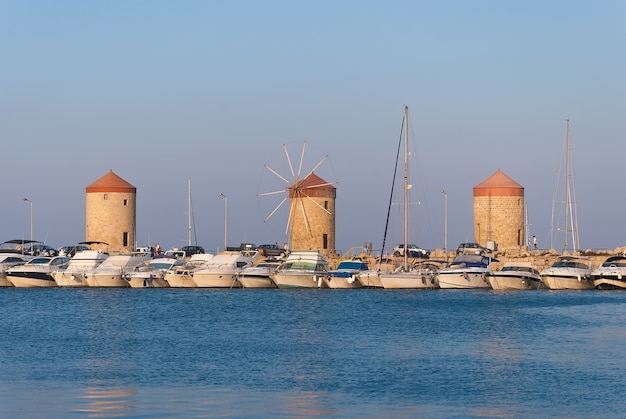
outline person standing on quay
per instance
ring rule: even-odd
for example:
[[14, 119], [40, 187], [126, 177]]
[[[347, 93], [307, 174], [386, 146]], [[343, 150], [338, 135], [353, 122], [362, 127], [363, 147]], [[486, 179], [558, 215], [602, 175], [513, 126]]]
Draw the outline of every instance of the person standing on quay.
[[534, 250], [535, 250], [539, 249], [537, 247], [537, 239], [535, 235], [533, 235], [533, 242]]

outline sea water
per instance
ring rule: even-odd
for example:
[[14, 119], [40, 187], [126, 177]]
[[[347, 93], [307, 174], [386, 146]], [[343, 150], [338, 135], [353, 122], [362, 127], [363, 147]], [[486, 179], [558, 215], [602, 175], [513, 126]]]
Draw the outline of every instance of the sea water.
[[337, 290], [95, 289], [28, 289], [0, 288], [0, 417], [48, 418], [127, 417], [153, 418], [176, 417], [358, 418], [471, 417], [504, 418], [551, 417], [574, 418], [626, 416], [626, 293], [605, 291], [559, 292], [542, 291], [506, 292], [463, 290]]

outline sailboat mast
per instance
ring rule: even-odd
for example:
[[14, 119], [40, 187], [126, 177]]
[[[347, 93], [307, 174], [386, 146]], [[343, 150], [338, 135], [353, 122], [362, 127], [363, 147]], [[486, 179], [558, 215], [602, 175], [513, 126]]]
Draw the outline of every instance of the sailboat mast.
[[191, 220], [191, 195], [190, 178], [188, 178], [188, 245], [191, 246], [191, 231], [192, 227]]
[[565, 188], [566, 192], [565, 224], [565, 249], [568, 249], [568, 244], [569, 234], [571, 234], [572, 246], [573, 253], [580, 251], [580, 246], [578, 234], [578, 225], [573, 177], [573, 170], [572, 153], [570, 137], [570, 130], [569, 117], [566, 121], [566, 184]]
[[408, 118], [408, 106], [405, 106], [404, 116], [405, 126], [405, 135], [404, 172], [404, 197], [403, 195], [404, 203], [403, 211], [404, 213], [404, 266], [406, 272], [408, 265], [408, 201], [408, 196], [410, 187], [409, 182], [408, 157], [409, 155], [408, 141], [409, 137], [408, 132], [409, 127]]

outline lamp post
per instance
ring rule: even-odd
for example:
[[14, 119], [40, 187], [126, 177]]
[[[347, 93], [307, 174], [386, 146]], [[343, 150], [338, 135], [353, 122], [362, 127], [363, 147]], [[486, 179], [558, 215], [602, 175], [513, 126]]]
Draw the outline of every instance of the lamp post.
[[444, 195], [444, 250], [446, 259], [447, 261], [448, 255], [448, 196], [445, 190], [442, 188], [440, 192]]
[[224, 198], [224, 249], [222, 250], [226, 251], [227, 245], [227, 204], [228, 200], [227, 196], [220, 192], [219, 195], [220, 197]]
[[30, 207], [30, 239], [32, 242], [33, 238], [33, 202], [27, 198], [25, 196], [23, 199], [24, 202], [28, 202]]

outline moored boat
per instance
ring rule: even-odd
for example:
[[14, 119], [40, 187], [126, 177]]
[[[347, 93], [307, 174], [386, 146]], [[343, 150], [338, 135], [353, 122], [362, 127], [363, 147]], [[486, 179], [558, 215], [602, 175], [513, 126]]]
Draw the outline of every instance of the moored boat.
[[208, 262], [198, 269], [193, 272], [193, 280], [198, 288], [241, 288], [241, 284], [237, 278], [242, 269], [252, 266], [255, 257], [247, 255], [240, 251], [226, 251], [218, 254], [211, 258]]
[[244, 288], [276, 288], [276, 283], [275, 285], [271, 278], [271, 274], [277, 269], [280, 264], [280, 261], [263, 261], [253, 266], [247, 267], [241, 270], [238, 275], [238, 280]]
[[127, 281], [131, 288], [163, 288], [170, 287], [170, 285], [165, 279], [165, 275], [168, 271], [184, 264], [184, 260], [180, 259], [172, 258], [157, 257], [149, 260], [147, 264], [136, 266], [132, 271], [126, 272], [122, 277]]
[[595, 288], [603, 290], [626, 289], [626, 255], [610, 256], [597, 268], [590, 274]]
[[327, 288], [340, 289], [347, 289], [362, 288], [362, 285], [358, 278], [360, 273], [369, 270], [368, 263], [360, 259], [354, 259], [340, 262], [336, 269], [328, 271], [327, 275], [322, 278]]
[[213, 255], [207, 253], [205, 254], [200, 254], [192, 255], [188, 261], [182, 265], [173, 267], [165, 273], [164, 278], [172, 288], [197, 288], [196, 284], [193, 279], [193, 272], [198, 269], [208, 262], [213, 256]]
[[489, 257], [478, 255], [467, 255], [463, 254], [456, 257], [449, 266], [441, 269], [437, 275], [439, 287], [443, 289], [489, 289], [491, 287], [487, 279], [487, 275], [490, 271], [490, 266], [493, 259]]
[[65, 268], [70, 259], [64, 256], [48, 257], [41, 256], [33, 258], [24, 264], [7, 269], [6, 278], [16, 287], [30, 288], [37, 287], [57, 287], [56, 283], [51, 275], [52, 271], [59, 268]]
[[7, 279], [6, 275], [6, 271], [11, 268], [20, 265], [22, 265], [28, 261], [21, 254], [13, 253], [0, 253], [0, 287], [13, 287], [13, 284]]
[[124, 274], [131, 271], [136, 267], [145, 263], [146, 259], [145, 257], [128, 254], [119, 254], [117, 255], [111, 255], [97, 267], [85, 273], [85, 280], [88, 286], [93, 287], [129, 287], [128, 282], [122, 278]]
[[287, 258], [271, 276], [272, 279], [278, 288], [321, 288], [323, 284], [323, 279], [328, 273], [328, 263], [325, 257], [317, 251], [292, 251]]
[[592, 267], [592, 262], [589, 258], [578, 256], [559, 256], [550, 267], [540, 272], [542, 282], [548, 289], [557, 290], [575, 290], [594, 289], [594, 283], [591, 277]]
[[65, 269], [54, 269], [51, 274], [55, 281], [57, 286], [64, 287], [87, 287], [88, 285], [85, 279], [86, 273], [93, 270], [108, 258], [108, 254], [98, 250], [85, 250], [76, 252], [72, 258], [69, 261]]
[[506, 262], [501, 270], [488, 272], [487, 277], [492, 289], [497, 290], [528, 290], [542, 288], [541, 277], [538, 270], [533, 266], [531, 262]]

